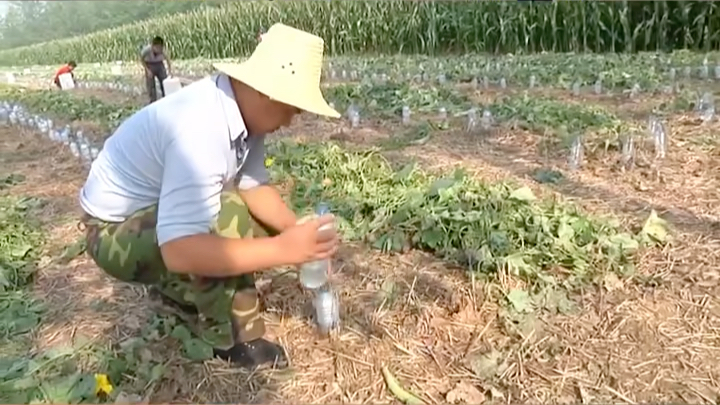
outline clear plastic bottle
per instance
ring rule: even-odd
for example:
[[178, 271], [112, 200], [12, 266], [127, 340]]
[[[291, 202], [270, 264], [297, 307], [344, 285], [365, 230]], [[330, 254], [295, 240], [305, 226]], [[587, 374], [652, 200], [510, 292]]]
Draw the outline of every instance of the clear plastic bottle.
[[703, 122], [710, 122], [714, 118], [715, 110], [715, 106], [713, 94], [709, 92], [705, 92], [698, 103], [698, 111]]
[[[328, 275], [330, 259], [308, 262], [300, 266], [299, 277], [301, 283], [305, 288], [312, 289], [317, 289], [328, 283]], [[317, 208], [315, 214], [318, 217], [329, 213], [329, 206], [324, 203], [320, 203]], [[328, 224], [320, 228], [319, 231], [327, 230], [332, 228], [332, 224]]]
[[442, 121], [446, 121], [448, 117], [447, 110], [445, 107], [441, 107], [439, 110], [439, 114], [438, 115], [440, 120]]
[[329, 283], [322, 286], [317, 291], [313, 301], [313, 306], [315, 310], [315, 318], [320, 334], [326, 334], [337, 327], [340, 319], [339, 312], [339, 299], [337, 295], [333, 290]]
[[402, 121], [403, 125], [407, 125], [410, 123], [411, 113], [409, 106], [403, 106], [402, 111]]
[[475, 108], [471, 108], [468, 112], [467, 118], [467, 122], [466, 131], [468, 132], [472, 132], [476, 129], [477, 125], [477, 111]]
[[572, 92], [573, 96], [578, 97], [579, 97], [581, 92], [580, 87], [580, 83], [581, 82], [577, 81], [573, 83], [572, 88]]
[[481, 120], [481, 128], [486, 131], [490, 130], [493, 125], [494, 121], [493, 116], [490, 110], [486, 109], [483, 112]]
[[573, 139], [570, 151], [569, 162], [570, 170], [574, 171], [578, 170], [581, 166], [583, 161], [583, 149], [582, 136], [578, 135]]

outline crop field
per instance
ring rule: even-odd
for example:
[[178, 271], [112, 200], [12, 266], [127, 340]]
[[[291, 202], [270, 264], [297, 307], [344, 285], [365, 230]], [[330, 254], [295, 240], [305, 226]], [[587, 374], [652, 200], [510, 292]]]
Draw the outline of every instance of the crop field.
[[[713, 98], [720, 88], [720, 54], [679, 52], [674, 54], [489, 56], [476, 54], [442, 57], [331, 57], [324, 68], [323, 93], [345, 115], [338, 121], [302, 115], [294, 126], [271, 136], [267, 164], [287, 200], [301, 213], [319, 200], [330, 201], [340, 221], [344, 244], [337, 256], [335, 282], [341, 296], [342, 328], [330, 338], [319, 338], [308, 316], [308, 298], [291, 270], [281, 268], [261, 275], [258, 282], [271, 335], [287, 348], [292, 363], [289, 371], [239, 371], [211, 358], [172, 314], [158, 314], [145, 288], [109, 280], [84, 254], [76, 200], [90, 161], [115, 126], [147, 102], [131, 88], [141, 84], [130, 63], [81, 64], [77, 71], [82, 87], [69, 91], [50, 90], [46, 83], [53, 66], [3, 67], [17, 79], [15, 85], [0, 84], [0, 320], [0, 402], [188, 402], [401, 403], [412, 392], [410, 403], [716, 403], [720, 398], [720, 143]], [[211, 73], [210, 60], [177, 61], [178, 74], [192, 79]]]

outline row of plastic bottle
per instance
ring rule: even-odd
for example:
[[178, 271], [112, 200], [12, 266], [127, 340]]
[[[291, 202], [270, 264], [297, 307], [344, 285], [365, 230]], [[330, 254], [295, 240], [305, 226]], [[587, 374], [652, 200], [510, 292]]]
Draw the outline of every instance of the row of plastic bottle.
[[[484, 108], [480, 119], [478, 119], [478, 111], [475, 107], [468, 110], [457, 114], [457, 116], [465, 116], [467, 120], [465, 128], [468, 132], [472, 132], [479, 127], [486, 131], [491, 129], [495, 122], [494, 118], [490, 110]], [[352, 128], [357, 128], [360, 124], [360, 110], [358, 106], [354, 104], [350, 104], [344, 115], [348, 120]], [[403, 106], [401, 112], [401, 120], [403, 125], [409, 125], [413, 122], [411, 118], [412, 114], [409, 106]], [[441, 107], [438, 110], [438, 119], [445, 122], [448, 118], [447, 108]], [[335, 108], [334, 103], [330, 103], [331, 107]]]
[[29, 113], [23, 106], [14, 103], [6, 102], [0, 102], [0, 125], [17, 125], [27, 127], [43, 134], [53, 141], [60, 142], [68, 146], [73, 155], [81, 159], [87, 164], [92, 163], [99, 153], [99, 148], [92, 146], [91, 142], [86, 138], [81, 130], [74, 132], [68, 124], [62, 127], [55, 126], [53, 120]]
[[120, 91], [124, 93], [136, 95], [142, 95], [144, 90], [139, 86], [134, 86], [129, 84], [114, 82], [83, 81], [78, 81], [76, 85], [78, 88], [91, 89], [107, 89]]
[[[668, 135], [664, 124], [656, 116], [651, 115], [648, 120], [648, 133], [653, 141], [656, 160], [661, 160], [666, 157], [667, 151]], [[636, 151], [635, 144], [635, 139], [633, 134], [627, 134], [621, 141], [621, 160], [622, 166], [626, 169], [631, 169], [634, 164]], [[582, 165], [584, 156], [583, 139], [582, 135], [579, 135], [574, 138], [570, 148], [570, 152], [568, 160], [569, 168], [573, 171], [578, 170]]]

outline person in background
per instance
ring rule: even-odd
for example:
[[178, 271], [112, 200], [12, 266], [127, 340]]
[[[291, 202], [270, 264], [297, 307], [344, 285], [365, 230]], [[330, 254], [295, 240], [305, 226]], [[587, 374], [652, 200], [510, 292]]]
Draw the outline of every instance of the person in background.
[[[186, 86], [169, 97], [147, 105], [125, 120], [107, 140], [92, 166], [79, 196], [86, 230], [87, 252], [99, 268], [120, 281], [148, 285], [164, 307], [189, 322], [191, 331], [214, 349], [214, 355], [240, 366], [250, 368], [263, 364], [285, 367], [288, 363], [283, 347], [265, 339], [265, 325], [253, 274], [279, 267], [294, 266], [331, 257], [339, 245], [332, 215], [299, 219], [270, 183], [270, 175], [265, 165], [265, 135], [291, 124], [294, 117], [303, 112], [335, 118], [341, 117], [324, 99], [320, 86], [324, 42], [322, 38], [282, 24], [274, 24], [263, 36], [254, 53], [244, 63], [219, 63], [214, 65], [218, 73]], [[320, 229], [332, 224], [330, 231]]]
[[[151, 103], [157, 100], [157, 92], [155, 82], [156, 77], [160, 83], [160, 88], [163, 98], [165, 95], [165, 91], [163, 82], [168, 76], [172, 74], [172, 69], [171, 64], [166, 52], [163, 38], [159, 36], [155, 36], [149, 45], [145, 46], [141, 51], [140, 56], [141, 65], [143, 66], [145, 75], [146, 87]], [[165, 66], [167, 61], [167, 71]]]
[[60, 67], [56, 72], [53, 79], [53, 83], [59, 88], [63, 88], [61, 86], [59, 77], [63, 74], [69, 73], [75, 82], [74, 74], [73, 72], [77, 65], [75, 61], [69, 61], [68, 63]]

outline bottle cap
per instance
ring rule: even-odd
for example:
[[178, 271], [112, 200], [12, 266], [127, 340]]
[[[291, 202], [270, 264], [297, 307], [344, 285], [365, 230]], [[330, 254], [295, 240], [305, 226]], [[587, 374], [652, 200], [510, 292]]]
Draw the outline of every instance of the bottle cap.
[[319, 203], [317, 207], [316, 208], [316, 212], [315, 210], [316, 215], [321, 216], [326, 214], [330, 212], [330, 209], [329, 204], [322, 202], [324, 203]]

